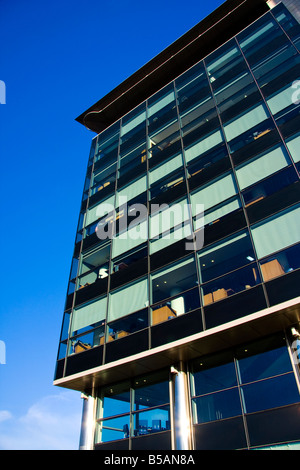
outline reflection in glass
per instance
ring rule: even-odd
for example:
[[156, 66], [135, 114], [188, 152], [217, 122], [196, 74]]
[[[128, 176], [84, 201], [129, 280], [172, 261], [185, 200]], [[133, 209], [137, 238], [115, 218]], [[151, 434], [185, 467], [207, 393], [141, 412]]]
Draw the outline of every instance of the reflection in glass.
[[134, 413], [134, 424], [133, 422], [134, 430], [134, 436], [139, 436], [152, 433], [164, 431], [170, 429], [170, 406], [166, 406], [137, 413]]
[[250, 263], [255, 259], [255, 257], [250, 238], [248, 233], [244, 232], [236, 236], [233, 236], [224, 241], [217, 243], [208, 249], [204, 250], [199, 253], [199, 261], [201, 272], [201, 278], [203, 283], [220, 276], [226, 273]]
[[148, 310], [144, 309], [136, 313], [122, 318], [116, 321], [109, 324], [109, 333], [108, 340], [109, 342], [128, 336], [128, 335], [145, 328], [148, 326]]
[[242, 268], [227, 275], [219, 278], [202, 286], [203, 297], [203, 301], [204, 305], [224, 299], [232, 295], [243, 291], [251, 288], [260, 283], [260, 278], [255, 264]]
[[196, 265], [193, 257], [179, 263], [175, 264], [170, 267], [160, 271], [158, 273], [152, 274], [152, 302], [155, 303], [167, 298], [175, 296], [178, 294], [195, 286], [197, 282]]
[[261, 269], [264, 281], [267, 281], [286, 273], [292, 272], [294, 270], [300, 268], [300, 245], [298, 244], [293, 246], [274, 255], [260, 261]]
[[152, 307], [152, 325], [175, 318], [181, 315], [189, 312], [195, 309], [200, 307], [200, 301], [198, 287], [197, 287], [179, 295], [169, 299]]
[[223, 391], [214, 393], [197, 398], [193, 400], [194, 414], [194, 422], [198, 424], [237, 416], [242, 414], [238, 388], [237, 387]]

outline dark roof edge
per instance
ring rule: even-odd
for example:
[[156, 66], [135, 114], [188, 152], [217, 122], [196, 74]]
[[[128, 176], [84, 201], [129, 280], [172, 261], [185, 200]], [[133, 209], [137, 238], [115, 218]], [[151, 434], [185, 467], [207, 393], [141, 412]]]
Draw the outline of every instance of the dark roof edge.
[[95, 132], [99, 133], [150, 96], [224, 43], [269, 10], [266, 0], [227, 0], [215, 10], [187, 32], [116, 87], [78, 117], [75, 120]]

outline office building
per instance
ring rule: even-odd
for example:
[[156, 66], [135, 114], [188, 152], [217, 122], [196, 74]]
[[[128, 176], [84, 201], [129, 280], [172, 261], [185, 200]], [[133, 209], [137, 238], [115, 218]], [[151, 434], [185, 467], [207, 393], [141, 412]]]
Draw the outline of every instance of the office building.
[[83, 393], [83, 416], [80, 449], [115, 450], [268, 449], [300, 449], [300, 378], [299, 374], [300, 300], [300, 55], [299, 3], [295, 1], [229, 0], [76, 119], [95, 133], [89, 156], [61, 333], [54, 384]]

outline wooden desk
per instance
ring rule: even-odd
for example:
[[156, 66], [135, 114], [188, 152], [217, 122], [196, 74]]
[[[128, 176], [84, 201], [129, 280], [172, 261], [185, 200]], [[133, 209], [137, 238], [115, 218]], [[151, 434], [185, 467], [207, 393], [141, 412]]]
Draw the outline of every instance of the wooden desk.
[[278, 261], [279, 260], [275, 259], [261, 265], [261, 270], [263, 275], [264, 281], [267, 281], [281, 275], [285, 273], [284, 269], [282, 267]]
[[158, 323], [166, 321], [171, 317], [173, 318], [176, 317], [176, 312], [166, 305], [162, 307], [152, 311], [152, 325], [154, 325]]

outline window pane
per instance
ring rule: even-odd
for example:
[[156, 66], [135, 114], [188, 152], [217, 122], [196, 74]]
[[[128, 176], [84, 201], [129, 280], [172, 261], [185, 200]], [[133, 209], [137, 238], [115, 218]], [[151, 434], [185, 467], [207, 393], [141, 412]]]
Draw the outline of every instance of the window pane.
[[300, 214], [300, 205], [283, 212], [269, 219], [265, 222], [251, 228], [254, 241], [258, 257], [260, 258], [268, 255], [300, 241], [300, 226], [299, 222]]
[[148, 326], [148, 311], [149, 310], [145, 309], [141, 311], [131, 315], [127, 316], [109, 324], [109, 333], [108, 342], [128, 336], [130, 334], [145, 328]]
[[263, 276], [263, 280], [267, 281], [283, 274], [288, 273], [300, 267], [300, 244], [292, 247], [278, 253], [260, 262], [261, 266], [261, 271]]
[[113, 385], [106, 388], [102, 391], [102, 410], [100, 418], [104, 418], [120, 414], [129, 413], [130, 411], [130, 394], [129, 383], [125, 382], [120, 384]]
[[223, 274], [231, 271], [254, 261], [255, 257], [250, 238], [248, 233], [243, 233], [236, 236], [234, 236], [220, 243], [214, 245], [208, 249], [200, 252], [199, 255], [199, 261], [201, 272], [201, 282], [206, 282]]
[[120, 290], [114, 291], [110, 294], [109, 305], [109, 321], [114, 320], [129, 314], [136, 311], [140, 310], [148, 306], [148, 286], [147, 279], [128, 285]]
[[225, 358], [220, 356], [204, 358], [199, 358], [194, 364], [193, 371], [194, 369], [194, 395], [201, 395], [224, 389], [233, 387], [237, 385], [237, 380], [233, 358], [234, 357], [228, 357], [229, 355], [225, 353], [224, 356], [227, 356], [228, 362], [224, 363]]
[[137, 413], [134, 414], [134, 436], [138, 436], [168, 430], [170, 429], [170, 408], [171, 407], [167, 406]]
[[73, 333], [87, 326], [93, 325], [101, 321], [105, 320], [106, 315], [106, 311], [107, 299], [105, 296], [104, 298], [88, 304], [80, 308], [75, 309], [73, 313], [72, 322], [72, 331]]
[[277, 147], [277, 148], [266, 154], [255, 159], [249, 163], [247, 163], [236, 169], [236, 172], [241, 191], [246, 187], [251, 185], [288, 165], [290, 161], [285, 153], [283, 147]]
[[294, 375], [294, 373], [276, 377], [251, 384], [243, 386], [242, 390], [244, 398], [245, 408], [246, 413], [249, 413], [291, 404], [299, 402], [299, 394]]
[[152, 274], [152, 303], [156, 303], [166, 298], [174, 296], [195, 286], [197, 282], [196, 264], [193, 257], [176, 264], [166, 269], [159, 271], [158, 273]]
[[287, 146], [291, 154], [294, 161], [295, 162], [299, 162], [300, 160], [300, 135], [296, 136], [295, 136], [287, 141]]
[[292, 96], [294, 92], [294, 89], [292, 89], [290, 84], [289, 86], [272, 97], [267, 100], [267, 102], [270, 108], [273, 115], [274, 115], [286, 108], [287, 108], [294, 105], [292, 101]]
[[191, 199], [193, 216], [198, 213], [197, 209], [197, 205], [204, 204], [204, 209], [205, 211], [223, 201], [236, 194], [237, 190], [234, 179], [232, 173], [213, 182], [201, 189], [191, 195]]
[[[240, 358], [238, 362], [239, 367], [240, 379], [242, 383], [246, 383], [251, 382], [287, 372], [292, 370], [291, 362], [289, 356], [286, 345], [279, 348], [259, 352], [258, 354], [254, 354], [250, 356], [251, 352], [251, 345], [245, 347], [244, 352], [249, 357]], [[256, 345], [254, 342], [253, 347], [255, 352]], [[268, 345], [266, 342], [265, 349]]]
[[[134, 395], [135, 396], [134, 403], [134, 410], [136, 411], [169, 403], [169, 384], [168, 380], [160, 381], [156, 383], [151, 383], [152, 378], [145, 377], [135, 380], [134, 385], [135, 390]], [[165, 373], [164, 378], [165, 380]]]
[[200, 307], [199, 291], [197, 287], [190, 290], [156, 305], [152, 307], [152, 325], [167, 321], [189, 312], [195, 309]]
[[212, 149], [223, 141], [222, 133], [218, 130], [209, 136], [204, 138], [192, 146], [188, 148], [185, 150], [185, 154], [186, 162], [188, 162], [198, 157], [202, 154], [209, 150], [213, 150]]
[[251, 205], [269, 196], [293, 183], [298, 180], [298, 178], [294, 168], [290, 167], [286, 169], [275, 174], [255, 185], [243, 191], [243, 196], [246, 207]]
[[220, 392], [218, 392], [198, 398], [193, 400], [194, 408], [194, 422], [198, 424], [213, 421], [228, 418], [242, 414], [240, 401], [239, 396], [238, 387]]
[[268, 116], [263, 105], [260, 105], [250, 111], [248, 111], [243, 115], [232, 122], [224, 126], [224, 129], [227, 140], [229, 141], [248, 130], [254, 127], [259, 123], [263, 121], [268, 118]]
[[203, 302], [205, 306], [213, 302], [219, 301], [224, 299], [234, 294], [238, 293], [255, 286], [260, 283], [260, 279], [256, 265], [252, 264], [252, 265], [242, 268], [227, 275], [216, 279], [213, 281], [203, 285], [202, 287], [203, 297]]
[[129, 415], [125, 416], [116, 418], [108, 420], [102, 421], [99, 424], [99, 428], [97, 431], [98, 435], [100, 438], [100, 442], [105, 442], [117, 440], [127, 438], [129, 437], [130, 419]]

